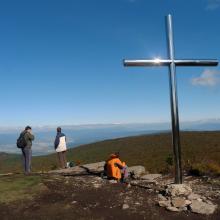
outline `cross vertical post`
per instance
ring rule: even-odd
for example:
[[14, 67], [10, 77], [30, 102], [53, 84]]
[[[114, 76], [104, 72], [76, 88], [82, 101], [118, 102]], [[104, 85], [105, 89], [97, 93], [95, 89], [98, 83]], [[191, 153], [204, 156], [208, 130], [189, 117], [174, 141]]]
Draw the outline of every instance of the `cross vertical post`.
[[167, 33], [168, 53], [169, 59], [148, 59], [124, 60], [123, 62], [125, 67], [138, 67], [161, 66], [169, 66], [169, 73], [170, 95], [171, 114], [172, 134], [172, 141], [174, 158], [175, 166], [175, 184], [181, 184], [183, 180], [182, 175], [181, 155], [180, 136], [179, 125], [178, 104], [177, 89], [176, 70], [176, 66], [218, 66], [218, 60], [214, 59], [175, 59], [174, 52], [173, 30], [172, 27], [172, 16], [169, 14], [166, 19], [167, 29]]
[[179, 184], [182, 183], [182, 172], [181, 153], [179, 124], [178, 105], [177, 89], [176, 74], [176, 67], [174, 61], [174, 49], [173, 36], [172, 19], [171, 15], [167, 15], [167, 30], [168, 50], [168, 54], [171, 61], [169, 65], [169, 74], [170, 94], [171, 113], [172, 129], [172, 139], [174, 156], [175, 164], [175, 183]]

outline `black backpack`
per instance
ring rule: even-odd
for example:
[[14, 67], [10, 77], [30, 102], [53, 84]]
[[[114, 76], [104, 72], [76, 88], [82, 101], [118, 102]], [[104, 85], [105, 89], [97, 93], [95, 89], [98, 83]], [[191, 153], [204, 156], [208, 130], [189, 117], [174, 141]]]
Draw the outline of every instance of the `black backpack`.
[[17, 140], [17, 147], [19, 148], [23, 148], [27, 146], [27, 141], [26, 143], [25, 136], [26, 132], [22, 132]]

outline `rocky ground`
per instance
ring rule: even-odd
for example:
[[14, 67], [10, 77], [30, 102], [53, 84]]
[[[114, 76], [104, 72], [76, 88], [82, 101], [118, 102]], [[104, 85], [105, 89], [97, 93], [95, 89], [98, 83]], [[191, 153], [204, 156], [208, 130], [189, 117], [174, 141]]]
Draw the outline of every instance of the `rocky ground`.
[[187, 219], [198, 220], [202, 219], [215, 220], [220, 219], [220, 188], [219, 179], [201, 178], [197, 178], [189, 176], [185, 178], [185, 182], [193, 189], [193, 193], [201, 195], [213, 204], [217, 204], [218, 208], [215, 210], [214, 214], [208, 215], [195, 214], [188, 210], [177, 212], [168, 211], [164, 208], [158, 205], [159, 200], [158, 195], [163, 191], [165, 186], [173, 181], [170, 177], [150, 176], [146, 176], [142, 179], [139, 178], [130, 182], [130, 184], [123, 184], [101, 178], [96, 173], [84, 172], [78, 172], [81, 168], [76, 168], [77, 172], [64, 172], [59, 171], [48, 174], [37, 174], [42, 176], [41, 191], [31, 199], [14, 201], [7, 204], [0, 204], [1, 220], [12, 219], [64, 219], [89, 220], [128, 219], [169, 220], [175, 219], [182, 220]]

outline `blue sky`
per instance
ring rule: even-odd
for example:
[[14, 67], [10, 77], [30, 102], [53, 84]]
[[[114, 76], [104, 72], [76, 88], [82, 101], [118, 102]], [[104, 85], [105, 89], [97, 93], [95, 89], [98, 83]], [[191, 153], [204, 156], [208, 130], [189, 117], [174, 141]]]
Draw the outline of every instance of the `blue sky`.
[[[117, 0], [21, 0], [0, 1], [0, 58], [1, 90], [0, 95], [1, 105], [0, 126], [47, 125], [105, 123], [162, 122], [170, 120], [169, 86], [168, 81], [168, 71], [167, 67], [143, 68], [124, 68], [122, 64], [122, 58], [152, 58], [157, 57], [166, 58], [167, 54], [165, 27], [165, 16], [169, 13], [173, 14], [174, 35], [176, 58], [215, 58], [220, 60], [220, 0], [214, 0]], [[191, 68], [177, 68], [179, 106], [180, 120], [185, 121], [212, 118], [220, 118], [220, 67], [202, 68]]]

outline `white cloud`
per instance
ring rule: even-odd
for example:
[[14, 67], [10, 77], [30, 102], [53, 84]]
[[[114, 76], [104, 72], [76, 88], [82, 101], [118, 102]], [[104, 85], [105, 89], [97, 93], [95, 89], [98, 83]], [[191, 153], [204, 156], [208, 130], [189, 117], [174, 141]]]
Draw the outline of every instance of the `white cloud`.
[[215, 10], [219, 8], [220, 6], [220, 0], [208, 0], [208, 3], [206, 7], [207, 10]]
[[196, 78], [191, 79], [191, 84], [197, 86], [208, 86], [212, 87], [215, 86], [220, 83], [220, 71], [218, 70], [213, 70], [207, 69], [198, 77], [194, 77]]

